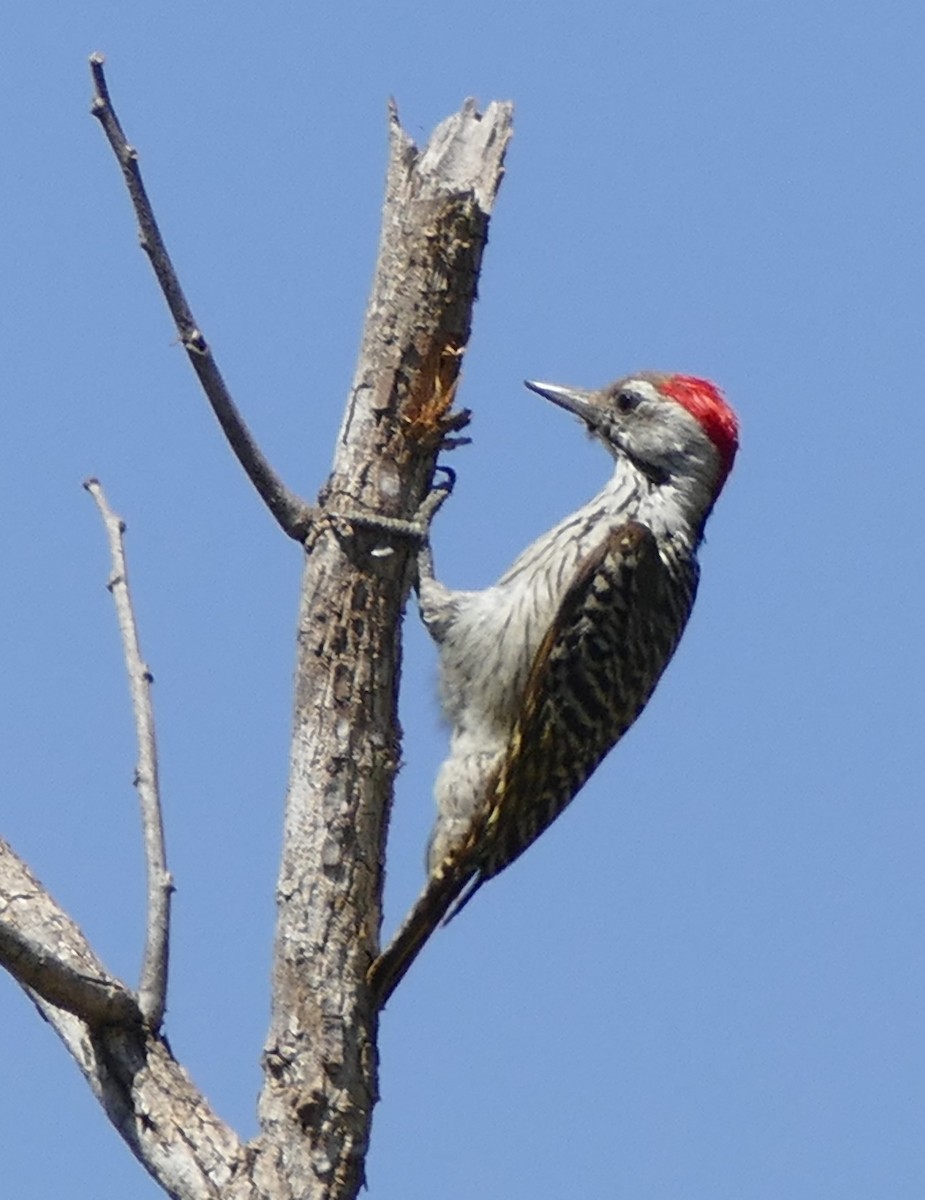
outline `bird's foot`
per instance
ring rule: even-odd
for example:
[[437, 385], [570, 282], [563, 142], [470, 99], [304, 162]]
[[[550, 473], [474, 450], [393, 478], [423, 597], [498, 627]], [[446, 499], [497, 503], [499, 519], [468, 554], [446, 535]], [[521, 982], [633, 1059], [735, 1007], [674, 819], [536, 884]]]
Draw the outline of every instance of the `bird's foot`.
[[[385, 532], [391, 535], [408, 538], [419, 543], [423, 555], [428, 539], [431, 522], [439, 509], [452, 491], [455, 484], [456, 474], [450, 467], [440, 466], [436, 470], [444, 473], [447, 478], [433, 486], [410, 520], [376, 514], [340, 511], [327, 514], [333, 524], [338, 525], [342, 522], [354, 528]], [[382, 546], [373, 551], [373, 555], [384, 556], [393, 553], [392, 547]]]

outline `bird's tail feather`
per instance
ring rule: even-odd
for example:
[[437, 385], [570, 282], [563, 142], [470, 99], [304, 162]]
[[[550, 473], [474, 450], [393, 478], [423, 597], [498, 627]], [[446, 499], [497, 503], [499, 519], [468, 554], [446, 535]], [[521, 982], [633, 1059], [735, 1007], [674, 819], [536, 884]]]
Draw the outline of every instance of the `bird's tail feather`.
[[465, 869], [450, 856], [429, 879], [418, 899], [389, 945], [370, 967], [368, 981], [377, 999], [378, 1008], [384, 1006], [431, 935], [444, 919], [449, 920], [470, 900], [480, 882], [472, 868]]

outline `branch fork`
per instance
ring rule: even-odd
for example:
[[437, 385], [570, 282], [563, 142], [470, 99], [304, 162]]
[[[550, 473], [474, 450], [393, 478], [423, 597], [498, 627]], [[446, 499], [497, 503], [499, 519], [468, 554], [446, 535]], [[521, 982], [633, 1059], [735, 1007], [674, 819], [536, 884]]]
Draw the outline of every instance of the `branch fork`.
[[[453, 481], [432, 488], [437, 451], [455, 443], [468, 414], [451, 412], [470, 327], [483, 248], [511, 131], [511, 106], [495, 103], [479, 114], [471, 100], [439, 126], [423, 150], [415, 146], [390, 108], [390, 155], [378, 259], [359, 359], [325, 496], [350, 498], [362, 512], [312, 506], [281, 482], [236, 407], [171, 263], [142, 180], [136, 150], [127, 141], [111, 101], [101, 54], [91, 56], [93, 110], [120, 165], [140, 229], [140, 236], [190, 362], [235, 456], [281, 529], [312, 552], [306, 563], [300, 611], [291, 764], [279, 881], [271, 1018], [264, 1049], [259, 1135], [247, 1146], [215, 1115], [174, 1058], [159, 1032], [166, 1008], [172, 880], [167, 866], [159, 791], [150, 670], [141, 656], [125, 561], [124, 527], [97, 480], [86, 481], [107, 532], [111, 563], [109, 582], [122, 638], [138, 744], [135, 784], [141, 810], [147, 872], [146, 939], [137, 995], [106, 971], [82, 933], [7, 845], [0, 840], [0, 963], [16, 978], [65, 1043], [118, 1132], [168, 1194], [181, 1200], [354, 1200], [361, 1186], [373, 1105], [378, 1091], [376, 1042], [379, 1004], [366, 976], [378, 952], [385, 837], [400, 749], [397, 711], [400, 621], [408, 591], [410, 555], [429, 555], [428, 530]], [[389, 535], [372, 552], [382, 563], [374, 573], [338, 545], [339, 522]]]

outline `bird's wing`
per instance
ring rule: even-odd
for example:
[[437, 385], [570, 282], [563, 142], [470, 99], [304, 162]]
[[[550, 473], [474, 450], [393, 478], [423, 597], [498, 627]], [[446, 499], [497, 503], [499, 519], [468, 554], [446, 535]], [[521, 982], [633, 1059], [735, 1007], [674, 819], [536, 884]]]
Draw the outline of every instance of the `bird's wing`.
[[537, 653], [526, 684], [522, 709], [500, 768], [464, 842], [439, 865], [390, 946], [371, 966], [368, 979], [380, 1005], [385, 1003], [438, 923], [454, 916], [486, 881], [519, 856], [564, 809], [603, 757], [638, 716], [673, 653], [690, 611], [697, 583], [697, 568], [692, 558], [672, 572], [663, 564], [653, 533], [639, 522], [628, 522], [614, 529], [581, 564]]
[[478, 864], [476, 885], [493, 876], [521, 854], [564, 809], [608, 751], [638, 717], [677, 644], [693, 602], [694, 577], [682, 597], [660, 557], [655, 537], [646, 526], [632, 521], [619, 526], [582, 562], [538, 651], [527, 681], [521, 713], [480, 819], [475, 822], [468, 847]]

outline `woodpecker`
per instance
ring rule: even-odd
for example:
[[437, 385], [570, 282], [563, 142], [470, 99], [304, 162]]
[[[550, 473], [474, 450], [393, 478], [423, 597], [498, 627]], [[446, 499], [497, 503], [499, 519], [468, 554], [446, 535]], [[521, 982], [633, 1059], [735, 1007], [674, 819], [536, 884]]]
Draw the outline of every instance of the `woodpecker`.
[[526, 381], [526, 387], [578, 417], [615, 460], [614, 474], [595, 497], [529, 546], [495, 585], [480, 591], [451, 590], [435, 579], [428, 544], [419, 556], [419, 598], [422, 617], [439, 649], [442, 705], [451, 727], [451, 748], [436, 780], [437, 819], [428, 849], [429, 883], [392, 945], [372, 968], [372, 980], [383, 1004], [426, 938], [455, 902], [457, 912], [479, 886], [513, 862], [563, 811], [605, 755], [640, 715], [675, 650], [693, 606], [699, 575], [697, 554], [706, 521], [732, 467], [738, 444], [738, 423], [720, 391], [709, 381], [685, 375], [641, 372], [594, 391]]

